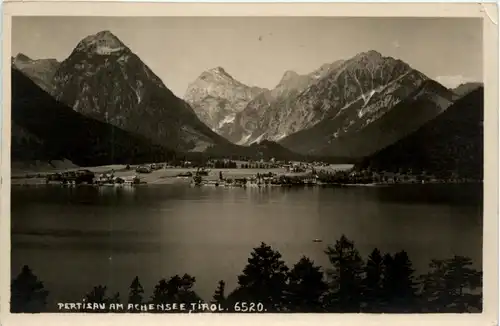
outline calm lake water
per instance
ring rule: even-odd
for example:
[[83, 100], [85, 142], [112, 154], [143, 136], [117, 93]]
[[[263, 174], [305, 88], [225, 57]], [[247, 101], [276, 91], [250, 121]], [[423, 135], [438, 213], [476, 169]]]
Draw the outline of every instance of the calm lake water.
[[[264, 242], [281, 252], [290, 267], [305, 254], [321, 266], [328, 266], [327, 258], [323, 251], [343, 234], [350, 238], [364, 257], [375, 247], [385, 252], [407, 251], [417, 271], [423, 274], [431, 258], [447, 258], [456, 254], [470, 256], [480, 270], [482, 262], [482, 185], [403, 185], [387, 187], [311, 188], [288, 189], [280, 188], [256, 189], [213, 188], [209, 187], [192, 188], [182, 184], [174, 185], [151, 185], [134, 188], [100, 188], [88, 187], [66, 188], [56, 186], [12, 187], [12, 275], [17, 275], [23, 265], [28, 264], [50, 292], [49, 303], [79, 300], [97, 284], [107, 285], [112, 292], [120, 291], [122, 298], [128, 296], [128, 288], [134, 277], [138, 274], [148, 297], [160, 278], [187, 273], [196, 277], [195, 290], [206, 300], [210, 299], [220, 279], [224, 280], [229, 291], [236, 285], [237, 275], [241, 273], [253, 248]], [[312, 239], [322, 239], [323, 243], [314, 243]]]

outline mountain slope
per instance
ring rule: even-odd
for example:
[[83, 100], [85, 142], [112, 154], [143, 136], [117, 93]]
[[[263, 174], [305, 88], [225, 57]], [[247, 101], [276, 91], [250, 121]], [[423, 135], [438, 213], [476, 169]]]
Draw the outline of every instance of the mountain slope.
[[109, 31], [104, 31], [89, 36], [80, 41], [69, 57], [62, 62], [54, 78], [55, 89], [53, 93], [56, 99], [72, 107], [75, 111], [134, 133], [142, 135], [158, 143], [173, 149], [184, 151], [192, 150], [201, 151], [214, 144], [227, 143], [225, 139], [202, 123], [188, 104], [175, 96], [151, 70], [134, 53]]
[[48, 149], [46, 149], [43, 141], [35, 135], [28, 131], [24, 128], [13, 121], [11, 124], [11, 156], [13, 161], [37, 161], [35, 160], [48, 161], [52, 159], [49, 153]]
[[173, 151], [167, 150], [160, 146], [153, 144], [142, 136], [135, 135], [108, 124], [84, 116], [72, 110], [62, 103], [58, 102], [51, 96], [36, 85], [32, 80], [16, 69], [12, 69], [12, 161], [35, 160], [47, 161], [67, 159], [80, 166], [92, 166], [119, 163], [135, 163], [165, 160], [174, 155]]
[[[330, 118], [325, 119], [311, 128], [300, 131], [288, 137], [281, 142], [286, 147], [293, 148], [299, 152], [346, 157], [357, 159], [365, 157], [393, 143], [414, 131], [427, 122], [442, 113], [451, 103], [453, 95], [443, 86], [432, 80], [425, 80], [411, 93], [406, 96], [402, 95], [399, 102], [393, 104], [391, 108], [372, 121], [361, 119], [356, 115], [365, 103], [360, 101], [346, 110]], [[391, 97], [398, 93], [387, 92], [384, 96]], [[376, 99], [384, 104], [384, 97]]]
[[296, 106], [303, 109], [293, 113], [299, 117], [297, 132], [281, 140], [281, 144], [297, 152], [317, 153], [358, 158], [368, 155], [399, 139], [441, 113], [452, 103], [453, 93], [403, 62], [390, 57], [384, 57], [376, 51], [369, 51], [358, 55], [348, 61], [340, 68], [324, 78], [300, 95]]
[[256, 87], [250, 87], [236, 80], [221, 67], [217, 67], [204, 72], [193, 82], [189, 86], [183, 99], [190, 104], [195, 112], [201, 120], [214, 131], [226, 137], [228, 127], [234, 120], [236, 114], [242, 111], [251, 99], [266, 90]]
[[413, 133], [388, 147], [367, 158], [356, 166], [357, 170], [369, 168], [376, 171], [388, 171], [397, 172], [401, 170], [406, 171], [410, 169], [414, 172], [422, 171], [439, 176], [449, 176], [451, 172], [461, 177], [482, 179], [483, 173], [483, 128], [484, 106], [484, 89], [480, 87], [457, 101], [442, 114], [433, 120], [427, 123]]
[[469, 82], [460, 85], [452, 90], [455, 95], [456, 93], [456, 98], [459, 98], [464, 96], [476, 89], [483, 87], [483, 84], [478, 82]]
[[326, 75], [331, 71], [342, 64], [342, 61], [338, 61], [331, 64], [324, 64], [318, 69], [309, 74], [304, 75], [300, 75], [293, 71], [286, 71], [277, 86], [273, 89], [261, 93], [248, 103], [244, 110], [237, 114], [231, 129], [227, 134], [227, 138], [235, 143], [242, 144], [250, 144], [262, 140], [258, 137], [263, 133], [262, 129], [269, 125], [269, 121], [274, 115], [272, 110], [282, 107], [287, 107], [293, 103], [297, 95], [311, 85]]
[[21, 53], [12, 58], [11, 62], [12, 66], [19, 70], [35, 82], [39, 87], [48, 92], [53, 92], [53, 78], [60, 64], [56, 59], [44, 59], [34, 60], [30, 58], [25, 55]]

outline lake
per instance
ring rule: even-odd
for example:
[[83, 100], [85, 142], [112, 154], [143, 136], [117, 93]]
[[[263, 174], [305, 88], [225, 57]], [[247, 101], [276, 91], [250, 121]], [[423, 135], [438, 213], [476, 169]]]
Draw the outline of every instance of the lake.
[[[49, 303], [79, 300], [96, 285], [105, 285], [113, 292], [119, 291], [122, 298], [127, 297], [130, 284], [135, 276], [139, 276], [147, 297], [151, 295], [154, 286], [161, 278], [186, 273], [196, 277], [195, 290], [206, 300], [210, 300], [219, 280], [225, 280], [228, 291], [234, 288], [252, 249], [264, 242], [279, 250], [290, 268], [305, 254], [317, 264], [328, 268], [328, 262], [323, 250], [344, 234], [353, 241], [364, 258], [376, 247], [385, 252], [407, 251], [418, 273], [424, 273], [431, 258], [448, 258], [456, 254], [471, 257], [479, 270], [482, 263], [482, 184], [454, 184], [404, 185], [380, 187], [316, 188], [231, 188], [193, 187], [180, 183], [117, 188], [84, 186], [71, 188], [55, 186], [12, 187], [12, 276], [17, 275], [23, 265], [29, 265], [50, 292]], [[312, 241], [321, 238], [321, 243]]]

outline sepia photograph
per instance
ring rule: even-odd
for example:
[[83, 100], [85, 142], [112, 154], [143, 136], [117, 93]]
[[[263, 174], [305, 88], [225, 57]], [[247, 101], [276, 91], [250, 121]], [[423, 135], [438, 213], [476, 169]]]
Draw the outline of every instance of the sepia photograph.
[[14, 16], [11, 25], [10, 84], [10, 313], [282, 313], [479, 314], [483, 311], [484, 133], [483, 18], [462, 17], [218, 17]]

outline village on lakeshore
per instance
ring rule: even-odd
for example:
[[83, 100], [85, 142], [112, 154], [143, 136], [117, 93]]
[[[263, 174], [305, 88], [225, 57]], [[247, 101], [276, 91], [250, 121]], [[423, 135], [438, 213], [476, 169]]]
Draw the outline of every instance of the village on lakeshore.
[[57, 184], [66, 186], [77, 185], [110, 186], [133, 186], [151, 184], [173, 183], [179, 180], [191, 186], [238, 187], [255, 187], [278, 186], [284, 187], [299, 186], [383, 186], [399, 184], [446, 183], [462, 183], [481, 182], [476, 180], [459, 177], [456, 173], [444, 173], [440, 176], [429, 174], [424, 171], [417, 173], [411, 171], [373, 171], [369, 169], [360, 169], [352, 165], [339, 165], [320, 162], [308, 162], [278, 161], [272, 158], [268, 160], [259, 160], [235, 161], [228, 159], [212, 159], [202, 163], [195, 163], [187, 160], [172, 162], [153, 163], [137, 165], [118, 165], [60, 170], [42, 173], [29, 173], [22, 175], [12, 176], [13, 185], [48, 184]]

